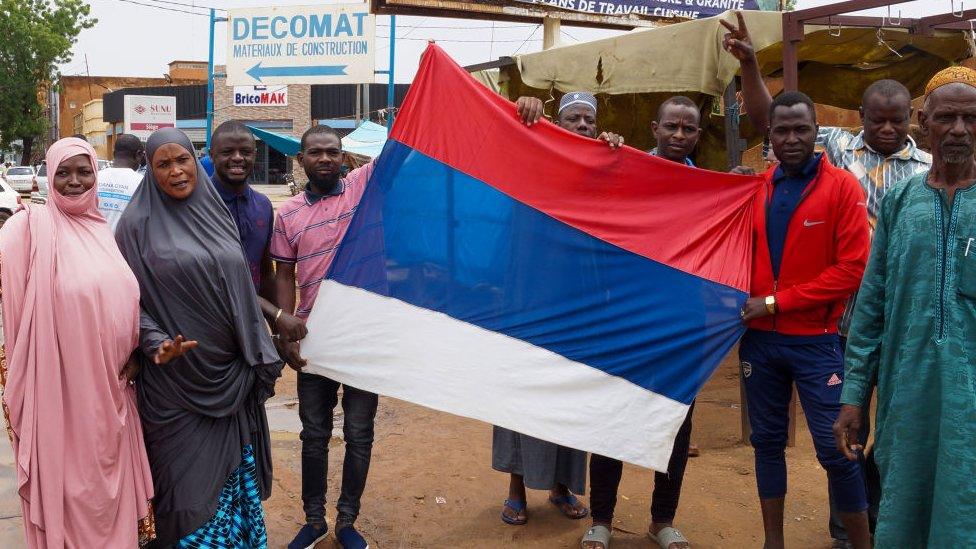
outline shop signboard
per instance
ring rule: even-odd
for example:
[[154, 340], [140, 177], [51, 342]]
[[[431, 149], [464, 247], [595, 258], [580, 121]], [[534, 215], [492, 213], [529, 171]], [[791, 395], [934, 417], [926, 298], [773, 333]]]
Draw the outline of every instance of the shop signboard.
[[615, 16], [629, 16], [634, 15], [657, 18], [670, 18], [697, 19], [714, 16], [729, 10], [756, 10], [761, 9], [762, 0], [516, 0], [524, 3], [537, 4], [598, 15]]
[[256, 85], [252, 86], [234, 86], [233, 91], [233, 106], [256, 107], [283, 107], [288, 105], [288, 86], [284, 85]]
[[369, 4], [363, 3], [304, 6], [285, 6], [258, 8], [234, 9], [228, 11], [227, 49], [226, 62], [227, 84], [231, 86], [254, 85], [366, 83], [373, 81], [375, 66], [375, 16], [369, 13]]
[[158, 129], [176, 126], [176, 98], [172, 96], [154, 96], [126, 95], [123, 102], [124, 114], [123, 112], [124, 132], [135, 136], [145, 142], [151, 134]]

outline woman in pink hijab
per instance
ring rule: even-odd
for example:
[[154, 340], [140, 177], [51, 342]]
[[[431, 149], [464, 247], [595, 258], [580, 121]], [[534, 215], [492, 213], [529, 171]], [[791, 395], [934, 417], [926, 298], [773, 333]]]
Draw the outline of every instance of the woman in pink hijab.
[[136, 280], [120, 253], [108, 225], [97, 210], [96, 153], [83, 139], [65, 138], [50, 146], [46, 158], [53, 190], [46, 207], [29, 207], [10, 218], [0, 231], [0, 279], [7, 368], [3, 399], [11, 433], [28, 548], [57, 548], [130, 549], [151, 539], [153, 487], [131, 381], [136, 373], [129, 356], [137, 348], [139, 333], [139, 288]]

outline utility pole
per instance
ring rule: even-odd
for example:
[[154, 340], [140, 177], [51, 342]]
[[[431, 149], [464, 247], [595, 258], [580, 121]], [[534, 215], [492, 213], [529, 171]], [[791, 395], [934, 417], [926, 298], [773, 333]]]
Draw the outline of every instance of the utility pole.
[[89, 93], [89, 100], [93, 99], [91, 88], [91, 76], [87, 56], [87, 54], [84, 55], [85, 60], [87, 79], [87, 85]]
[[207, 94], [206, 117], [206, 147], [208, 154], [211, 143], [211, 135], [213, 127], [214, 105], [214, 36], [216, 23], [228, 21], [226, 17], [216, 17], [216, 12], [214, 8], [210, 8], [210, 23], [208, 69]]

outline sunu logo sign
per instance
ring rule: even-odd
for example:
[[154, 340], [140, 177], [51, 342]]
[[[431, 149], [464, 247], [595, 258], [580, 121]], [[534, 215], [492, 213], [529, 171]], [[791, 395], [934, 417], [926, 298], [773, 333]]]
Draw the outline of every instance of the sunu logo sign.
[[287, 86], [234, 86], [233, 101], [234, 106], [245, 106], [272, 107], [287, 106], [288, 102], [288, 93]]

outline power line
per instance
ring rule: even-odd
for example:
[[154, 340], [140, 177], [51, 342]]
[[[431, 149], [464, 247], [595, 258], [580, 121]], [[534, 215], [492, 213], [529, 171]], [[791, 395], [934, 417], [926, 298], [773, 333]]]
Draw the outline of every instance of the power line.
[[[519, 39], [509, 40], [478, 40], [456, 39], [428, 38], [402, 38], [398, 37], [397, 40], [419, 41], [448, 42], [471, 43], [491, 43], [493, 42], [498, 43], [502, 42], [507, 43], [517, 43], [521, 42], [523, 44], [529, 40], [528, 38], [524, 41]], [[388, 39], [390, 36], [379, 36], [378, 34], [377, 39]], [[531, 41], [541, 41], [541, 39], [535, 39]]]
[[[397, 29], [403, 28], [414, 29], [414, 28], [431, 29], [467, 30], [492, 29], [521, 29], [530, 27], [532, 24], [513, 25], [497, 26], [493, 27], [489, 26], [437, 26], [433, 25], [429, 26], [420, 24], [416, 25], [408, 25], [396, 24]], [[378, 22], [377, 27], [390, 27], [390, 24], [379, 24]]]
[[493, 52], [495, 40], [495, 24], [496, 23], [492, 22], [491, 29], [491, 37], [490, 35], [491, 41], [490, 48], [489, 59], [493, 59], [494, 57]]
[[513, 55], [517, 53], [521, 50], [521, 49], [531, 38], [535, 33], [541, 26], [541, 24], [536, 26], [522, 44], [517, 48], [513, 54]]
[[[411, 34], [418, 28], [424, 24], [429, 18], [430, 17], [424, 17], [418, 24], [418, 25], [411, 28], [405, 33], [403, 34], [401, 38], [405, 38]], [[391, 25], [387, 25], [391, 27], [393, 26]]]
[[178, 2], [173, 0], [148, 0], [155, 3], [169, 4], [172, 5], [180, 6], [188, 8], [197, 9], [212, 9], [223, 12], [228, 11], [224, 8], [212, 6], [197, 4], [190, 4], [182, 2]]
[[115, 1], [129, 3], [141, 6], [155, 9], [181, 13], [200, 16], [209, 17], [209, 14], [168, 7], [140, 2], [136, 0], [117, 0]]
[[[170, 0], [145, 0], [142, 2], [135, 0], [115, 0], [121, 2], [125, 2], [147, 7], [197, 15], [209, 15], [206, 14], [162, 6], [158, 6], [153, 4], [164, 4], [183, 8], [194, 9], [213, 9], [217, 11], [224, 12], [228, 11], [227, 9], [218, 7], [200, 4], [192, 4]], [[519, 29], [528, 28], [531, 24], [487, 26], [482, 25], [474, 26], [462, 26], [426, 25], [422, 24], [429, 18], [424, 18], [421, 22], [416, 25], [397, 24], [397, 29], [424, 29], [457, 30], [502, 29]], [[375, 27], [389, 28], [391, 25], [383, 23], [377, 23]], [[143, 2], [153, 2], [149, 4]]]

